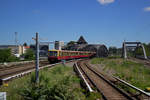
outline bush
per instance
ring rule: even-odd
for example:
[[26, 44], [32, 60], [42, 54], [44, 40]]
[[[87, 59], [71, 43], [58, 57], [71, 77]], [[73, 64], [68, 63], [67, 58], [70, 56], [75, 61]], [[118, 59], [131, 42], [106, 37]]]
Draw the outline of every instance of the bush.
[[7, 62], [9, 57], [10, 55], [11, 57], [11, 53], [10, 49], [2, 49], [4, 50], [0, 50], [0, 62]]
[[26, 60], [34, 60], [35, 58], [35, 54], [33, 50], [32, 49], [28, 49], [24, 55], [23, 55]]
[[[147, 56], [150, 56], [150, 43], [148, 44], [143, 44], [145, 48]], [[137, 48], [135, 52], [136, 54], [137, 55], [143, 56], [144, 55], [143, 52], [142, 48], [138, 48], [138, 50]]]
[[45, 80], [48, 80], [42, 75], [40, 75], [39, 81], [40, 79], [39, 83], [36, 83], [35, 78], [35, 74], [32, 74], [30, 80], [27, 81], [27, 85], [20, 90], [19, 93], [24, 99], [25, 100], [44, 100], [45, 96], [45, 91], [47, 91], [47, 88], [46, 87], [48, 83], [49, 82]]
[[1, 63], [6, 62], [10, 62], [16, 61], [20, 60], [16, 57], [12, 55], [11, 54], [11, 49], [4, 49], [0, 50], [0, 61]]
[[50, 88], [47, 92], [48, 93], [46, 99], [47, 100], [70, 100], [76, 97], [73, 96], [73, 92], [75, 92], [71, 89], [70, 89], [69, 85], [70, 87], [70, 81], [71, 77], [66, 77], [62, 80], [61, 80], [56, 84]]
[[28, 83], [28, 85], [19, 91], [19, 94], [26, 100], [70, 100], [76, 98], [73, 94], [74, 90], [70, 88], [72, 77], [69, 76], [67, 77], [62, 78], [62, 80], [60, 80], [56, 83], [54, 84], [50, 84], [49, 82], [49, 78], [41, 74], [40, 76], [39, 83], [35, 83], [35, 75], [32, 75], [30, 81], [26, 82]]
[[18, 58], [14, 56], [9, 56], [8, 59], [7, 63], [8, 62], [12, 62], [19, 61], [19, 58]]

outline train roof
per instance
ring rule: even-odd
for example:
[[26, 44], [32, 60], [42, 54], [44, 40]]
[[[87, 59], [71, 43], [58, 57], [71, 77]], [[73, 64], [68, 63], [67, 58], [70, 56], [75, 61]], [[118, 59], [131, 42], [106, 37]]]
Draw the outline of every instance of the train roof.
[[96, 52], [84, 51], [75, 51], [63, 50], [47, 50], [50, 51], [57, 51], [70, 52], [83, 52], [90, 53], [94, 53]]

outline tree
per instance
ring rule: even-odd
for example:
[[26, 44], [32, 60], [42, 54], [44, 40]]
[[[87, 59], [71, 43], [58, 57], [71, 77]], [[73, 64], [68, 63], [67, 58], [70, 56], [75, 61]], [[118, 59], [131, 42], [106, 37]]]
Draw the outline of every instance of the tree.
[[71, 41], [67, 43], [67, 46], [71, 46], [76, 44], [76, 42], [75, 41]]
[[62, 49], [67, 50], [74, 50], [71, 48], [74, 48], [76, 44], [76, 42], [75, 41], [71, 41], [67, 43], [67, 45]]
[[109, 53], [112, 54], [117, 54], [117, 47], [113, 46], [112, 46], [110, 47], [109, 48]]
[[0, 62], [7, 62], [9, 57], [10, 55], [11, 57], [11, 50], [9, 49], [3, 49], [1, 50], [0, 51]]
[[13, 55], [11, 53], [11, 49], [1, 49], [0, 52], [0, 61], [1, 63], [5, 62], [9, 62], [18, 61], [19, 59]]
[[27, 46], [27, 45], [26, 41], [23, 45], [23, 46]]
[[[150, 43], [147, 44], [145, 43], [143, 44], [146, 51], [147, 56], [150, 56]], [[144, 54], [143, 55], [143, 50], [140, 46], [140, 48], [137, 48], [135, 52], [136, 56], [137, 55], [143, 56]]]
[[147, 45], [150, 50], [150, 43], [147, 44], [149, 45]]
[[35, 54], [33, 50], [31, 49], [27, 49], [26, 53], [24, 54], [24, 58], [27, 60], [31, 60], [35, 59]]

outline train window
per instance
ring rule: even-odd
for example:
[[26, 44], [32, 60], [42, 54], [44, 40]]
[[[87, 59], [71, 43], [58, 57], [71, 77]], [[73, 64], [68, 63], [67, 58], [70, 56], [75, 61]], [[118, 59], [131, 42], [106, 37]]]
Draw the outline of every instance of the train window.
[[66, 54], [67, 57], [69, 55], [67, 51]]
[[57, 56], [57, 51], [50, 51], [49, 54], [49, 56]]
[[72, 56], [72, 52], [70, 52], [70, 56]]
[[68, 57], [69, 55], [70, 57], [70, 52], [66, 52]]
[[63, 56], [65, 56], [65, 52], [63, 52]]
[[68, 54], [69, 53], [65, 52], [65, 56], [68, 56]]
[[73, 54], [74, 57], [76, 55], [74, 51]]
[[66, 52], [62, 52], [62, 56], [67, 56]]

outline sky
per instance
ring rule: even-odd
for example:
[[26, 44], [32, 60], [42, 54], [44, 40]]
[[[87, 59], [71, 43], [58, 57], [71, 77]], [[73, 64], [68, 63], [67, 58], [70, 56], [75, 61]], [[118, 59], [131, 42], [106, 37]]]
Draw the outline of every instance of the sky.
[[40, 37], [40, 42], [49, 41], [53, 41], [58, 40], [67, 42], [72, 40], [76, 41], [81, 35], [85, 38], [88, 43], [95, 44], [104, 44], [108, 47], [113, 46], [121, 47], [124, 40], [129, 41], [138, 41], [148, 43], [150, 42], [150, 0], [0, 0], [0, 45], [5, 44], [14, 44], [15, 38], [15, 32], [19, 33], [18, 34], [18, 44], [22, 44], [25, 42], [29, 43], [27, 44], [34, 43], [31, 37], [35, 37], [35, 33], [38, 32]]

